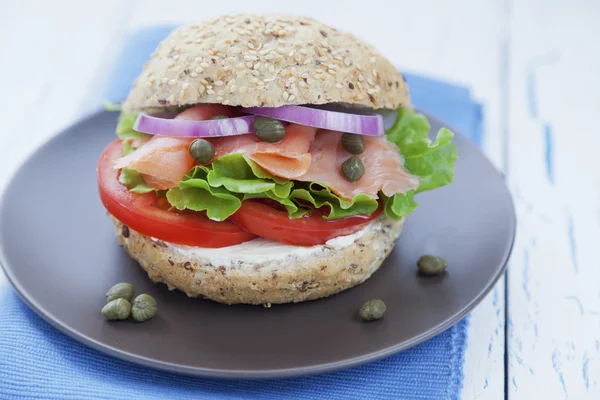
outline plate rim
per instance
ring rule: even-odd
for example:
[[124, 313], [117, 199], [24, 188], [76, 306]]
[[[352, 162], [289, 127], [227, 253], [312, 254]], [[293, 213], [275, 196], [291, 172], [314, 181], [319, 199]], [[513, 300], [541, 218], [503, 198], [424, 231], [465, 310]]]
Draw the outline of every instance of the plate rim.
[[[287, 378], [320, 374], [353, 367], [381, 359], [411, 348], [445, 331], [460, 321], [479, 304], [489, 294], [500, 278], [505, 274], [515, 243], [517, 222], [514, 201], [505, 179], [502, 179], [511, 213], [509, 231], [511, 235], [500, 266], [493, 278], [461, 311], [432, 328], [406, 341], [364, 355], [309, 366], [288, 368], [255, 370], [239, 369], [225, 369], [197, 367], [157, 360], [116, 348], [81, 334], [60, 321], [52, 318], [42, 305], [30, 299], [28, 291], [21, 286], [12, 272], [13, 268], [9, 268], [4, 253], [4, 245], [0, 239], [0, 265], [12, 287], [27, 306], [46, 322], [71, 338], [97, 351], [140, 366], [191, 376], [232, 379], [260, 379]], [[87, 121], [107, 112], [101, 109], [83, 116], [71, 124], [41, 143], [34, 150], [24, 157], [21, 163], [13, 168], [10, 178], [2, 189], [0, 200], [0, 211], [5, 206], [8, 190], [12, 185], [18, 173], [31, 158], [52, 142], [63, 136], [66, 132]], [[459, 131], [428, 112], [417, 109], [417, 111], [427, 116], [428, 120], [434, 120], [449, 128], [454, 134], [462, 137], [471, 150], [480, 153], [496, 174], [503, 178], [504, 174], [496, 168], [482, 151], [470, 140]]]

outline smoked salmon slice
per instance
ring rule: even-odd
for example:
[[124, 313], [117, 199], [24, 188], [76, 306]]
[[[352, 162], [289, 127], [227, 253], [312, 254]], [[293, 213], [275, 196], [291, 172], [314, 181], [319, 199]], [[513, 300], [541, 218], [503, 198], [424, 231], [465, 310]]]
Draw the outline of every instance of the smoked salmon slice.
[[184, 176], [194, 166], [194, 160], [189, 153], [188, 148], [193, 139], [185, 139], [159, 136], [155, 136], [131, 153], [119, 159], [114, 163], [113, 168], [118, 169], [127, 167], [141, 173], [147, 184], [159, 190], [168, 189], [177, 186], [179, 182]]
[[216, 158], [231, 153], [241, 153], [246, 155], [265, 170], [276, 176], [291, 180], [303, 175], [310, 169], [312, 154], [308, 151], [318, 129], [295, 124], [290, 124], [286, 126], [286, 134], [281, 141], [274, 143], [263, 142], [254, 135], [243, 135], [221, 138], [214, 141]]
[[411, 175], [403, 166], [402, 160], [396, 145], [384, 138], [374, 137], [364, 137], [365, 143], [365, 152], [358, 156], [364, 164], [365, 173], [357, 182], [350, 182], [345, 179], [341, 171], [341, 164], [352, 156], [341, 145], [341, 132], [319, 130], [310, 148], [312, 160], [309, 170], [295, 180], [310, 182], [316, 182], [326, 185], [333, 192], [342, 198], [349, 200], [355, 196], [362, 193], [374, 198], [378, 198], [378, 192], [382, 191], [386, 196], [391, 196], [397, 193], [404, 193], [409, 190], [418, 188], [418, 177]]

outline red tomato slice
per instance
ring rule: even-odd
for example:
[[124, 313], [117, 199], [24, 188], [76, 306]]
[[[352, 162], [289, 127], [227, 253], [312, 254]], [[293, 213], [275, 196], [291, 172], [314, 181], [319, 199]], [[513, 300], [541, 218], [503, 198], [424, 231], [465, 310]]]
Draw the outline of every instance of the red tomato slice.
[[232, 221], [248, 231], [261, 237], [289, 244], [303, 246], [310, 246], [322, 244], [333, 238], [354, 233], [363, 228], [381, 213], [381, 207], [369, 216], [357, 216], [347, 217], [335, 220], [325, 220], [318, 212], [296, 219], [290, 219], [286, 211], [278, 210], [262, 202], [255, 200], [248, 200], [243, 202], [241, 208], [231, 217]]
[[122, 156], [121, 140], [115, 140], [108, 145], [101, 155], [98, 165], [98, 182], [101, 199], [107, 211], [124, 224], [142, 234], [173, 243], [201, 247], [212, 248], [225, 247], [241, 243], [257, 237], [228, 221], [218, 222], [210, 220], [204, 214], [193, 212], [188, 213], [168, 210], [165, 204], [165, 199], [157, 196], [153, 193], [141, 194], [132, 193], [118, 181], [119, 171], [112, 168], [112, 161]]

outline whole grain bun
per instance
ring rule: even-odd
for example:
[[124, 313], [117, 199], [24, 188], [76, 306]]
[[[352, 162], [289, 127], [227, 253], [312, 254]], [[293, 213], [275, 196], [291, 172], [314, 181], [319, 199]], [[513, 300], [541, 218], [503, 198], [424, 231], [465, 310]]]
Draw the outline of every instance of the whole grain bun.
[[135, 82], [124, 104], [124, 110], [138, 110], [150, 107], [178, 106], [201, 103], [214, 103], [250, 107], [258, 106], [271, 107], [294, 104], [311, 104], [340, 103], [377, 108], [393, 109], [410, 106], [408, 88], [402, 75], [373, 47], [351, 35], [306, 17], [266, 15], [235, 15], [222, 17], [180, 27], [170, 34], [158, 47]]
[[[350, 243], [317, 246], [307, 255], [290, 255], [263, 260], [259, 263], [242, 259], [215, 260], [202, 256], [202, 249], [194, 248], [194, 254], [180, 250], [185, 247], [166, 243], [135, 232], [111, 216], [119, 242], [133, 259], [137, 260], [153, 282], [164, 282], [171, 290], [179, 289], [191, 297], [200, 297], [227, 304], [264, 304], [298, 302], [326, 297], [364, 282], [376, 271], [393, 248], [402, 229], [403, 221], [392, 221], [382, 215], [372, 222]], [[233, 246], [228, 254], [237, 254]]]

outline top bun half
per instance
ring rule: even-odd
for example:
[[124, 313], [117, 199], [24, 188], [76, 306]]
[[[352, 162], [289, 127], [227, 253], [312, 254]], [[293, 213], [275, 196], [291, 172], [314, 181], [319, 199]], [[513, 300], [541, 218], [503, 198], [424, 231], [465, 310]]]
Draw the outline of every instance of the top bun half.
[[283, 105], [340, 103], [376, 109], [380, 108], [393, 109], [410, 106], [408, 88], [401, 74], [373, 47], [349, 34], [305, 17], [265, 15], [236, 15], [217, 18], [179, 27], [160, 43], [134, 84], [123, 106], [125, 110], [141, 110], [152, 107], [182, 106], [203, 103], [218, 103], [228, 105], [250, 107], [278, 107]]

